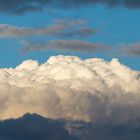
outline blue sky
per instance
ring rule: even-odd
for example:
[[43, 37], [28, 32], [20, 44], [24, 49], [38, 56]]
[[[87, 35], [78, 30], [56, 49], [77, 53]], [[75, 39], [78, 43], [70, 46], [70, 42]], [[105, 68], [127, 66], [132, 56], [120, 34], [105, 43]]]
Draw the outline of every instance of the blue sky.
[[[96, 32], [94, 35], [86, 37], [73, 37], [69, 36], [68, 39], [77, 39], [82, 41], [86, 41], [94, 43], [103, 43], [107, 45], [112, 47], [114, 49], [110, 53], [102, 52], [81, 53], [79, 52], [68, 52], [60, 50], [55, 50], [51, 51], [47, 50], [41, 50], [25, 53], [21, 53], [22, 41], [36, 42], [34, 41], [47, 41], [57, 39], [61, 39], [58, 37], [53, 36], [49, 37], [45, 35], [39, 35], [31, 37], [30, 36], [26, 37], [13, 38], [5, 37], [6, 38], [0, 37], [0, 67], [14, 67], [18, 64], [27, 59], [35, 59], [39, 61], [39, 62], [43, 62], [47, 60], [51, 55], [57, 55], [61, 54], [68, 55], [76, 55], [82, 58], [100, 57], [110, 61], [114, 57], [119, 58], [121, 62], [136, 70], [140, 70], [139, 55], [127, 55], [114, 50], [118, 50], [120, 43], [122, 46], [126, 45], [138, 43], [140, 42], [139, 39], [140, 27], [139, 29], [140, 21], [140, 9], [132, 9], [124, 7], [117, 7], [113, 8], [102, 5], [86, 5], [88, 6], [83, 6], [79, 8], [73, 8], [65, 9], [55, 8], [51, 7], [50, 9], [46, 9], [42, 11], [36, 12], [27, 12], [23, 14], [17, 15], [19, 14], [9, 14], [2, 12], [0, 14], [0, 24], [6, 24], [18, 27], [31, 27], [29, 28], [44, 27], [49, 25], [55, 20], [65, 20], [67, 23], [71, 20], [84, 20], [89, 23], [87, 26], [96, 30]], [[60, 38], [64, 40], [68, 40], [65, 36]]]

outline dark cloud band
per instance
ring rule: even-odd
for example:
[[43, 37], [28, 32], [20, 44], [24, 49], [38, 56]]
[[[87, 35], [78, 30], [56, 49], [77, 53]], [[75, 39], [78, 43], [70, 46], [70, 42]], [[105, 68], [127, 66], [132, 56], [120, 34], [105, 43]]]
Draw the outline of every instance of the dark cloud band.
[[17, 14], [22, 14], [28, 11], [40, 11], [46, 8], [52, 7], [65, 8], [77, 7], [84, 6], [89, 4], [93, 4], [93, 5], [97, 4], [101, 4], [112, 7], [117, 6], [123, 6], [129, 8], [135, 9], [139, 9], [140, 7], [140, 1], [138, 0], [27, 0], [29, 1], [21, 0], [13, 0], [11, 4], [11, 0], [3, 0], [5, 1], [0, 1], [0, 11], [4, 13]]

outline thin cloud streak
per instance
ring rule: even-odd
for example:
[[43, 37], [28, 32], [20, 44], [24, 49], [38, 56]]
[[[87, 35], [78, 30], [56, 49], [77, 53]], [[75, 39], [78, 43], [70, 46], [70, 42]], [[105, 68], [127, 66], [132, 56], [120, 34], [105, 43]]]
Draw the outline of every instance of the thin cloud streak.
[[120, 51], [122, 55], [131, 56], [140, 56], [140, 43], [131, 43], [133, 44], [120, 45], [119, 47], [119, 51]]
[[58, 51], [75, 52], [83, 53], [100, 52], [106, 52], [112, 48], [104, 44], [100, 43], [92, 43], [87, 41], [75, 40], [51, 40], [47, 42], [36, 42], [32, 43], [28, 42], [25, 41], [21, 43], [22, 47], [21, 50], [24, 54], [25, 53], [33, 51], [39, 51], [41, 50], [46, 51], [51, 50]]
[[103, 43], [95, 43], [87, 41], [78, 40], [74, 39], [76, 40], [50, 40], [46, 42], [45, 41], [39, 42], [32, 42], [24, 41], [20, 42], [21, 46], [21, 52], [23, 53], [27, 53], [33, 51], [46, 51], [50, 50], [59, 51], [73, 52], [84, 53], [94, 53], [92, 52], [101, 53], [106, 53], [113, 56], [133, 56], [140, 56], [140, 43], [122, 44], [123, 45], [117, 44], [114, 46], [109, 44]]
[[67, 21], [63, 20], [55, 20], [53, 23], [45, 27], [36, 27], [32, 28], [28, 27], [19, 27], [6, 24], [0, 24], [0, 38], [15, 38], [24, 37], [40, 35], [52, 36], [61, 37], [87, 37], [92, 35], [96, 33], [96, 31], [88, 26], [86, 22], [87, 21], [81, 20], [71, 20]]

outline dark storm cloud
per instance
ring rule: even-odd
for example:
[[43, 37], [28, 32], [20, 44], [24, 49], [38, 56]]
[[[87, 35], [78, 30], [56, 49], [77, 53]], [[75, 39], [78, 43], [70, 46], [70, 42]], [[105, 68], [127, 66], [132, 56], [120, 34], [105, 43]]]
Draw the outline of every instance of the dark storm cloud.
[[61, 20], [55, 20], [54, 22], [45, 27], [33, 27], [35, 28], [27, 27], [22, 27], [14, 26], [6, 24], [0, 24], [0, 38], [15, 38], [31, 36], [40, 35], [54, 36], [61, 37], [87, 37], [92, 35], [96, 33], [97, 32], [93, 29], [87, 26], [87, 25], [86, 21], [82, 20], [67, 20], [69, 21]]
[[36, 114], [30, 115], [32, 114], [27, 114], [21, 118], [14, 120], [10, 119], [5, 121], [0, 121], [0, 139], [3, 140], [78, 140], [78, 138], [74, 136], [73, 136], [66, 131], [64, 127], [64, 122], [60, 121], [56, 121], [47, 119], [40, 116]]
[[40, 116], [36, 114], [27, 114], [22, 117], [14, 120], [15, 119], [4, 120], [6, 121], [0, 121], [0, 139], [3, 140], [94, 140], [92, 139], [99, 140], [130, 140], [134, 139], [135, 140], [139, 140], [140, 138], [140, 122], [139, 120], [131, 121], [131, 120], [124, 124], [113, 124], [110, 122], [103, 122], [105, 123], [99, 122], [89, 122], [89, 123], [73, 121], [59, 120], [51, 120]]
[[22, 52], [25, 53], [32, 51], [37, 51], [44, 50], [48, 51], [49, 50], [64, 51], [71, 52], [88, 53], [93, 52], [102, 52], [106, 51], [110, 49], [110, 47], [104, 44], [96, 43], [95, 44], [90, 42], [77, 40], [50, 40], [52, 41], [44, 42], [38, 42], [32, 43], [26, 42], [22, 42]]
[[139, 9], [140, 7], [140, 1], [138, 0], [19, 0], [12, 0], [12, 3], [11, 0], [1, 0], [0, 3], [0, 11], [4, 13], [17, 14], [22, 14], [28, 11], [40, 11], [46, 8], [52, 7], [59, 8], [76, 7], [83, 6], [91, 4], [95, 5], [96, 4], [101, 4], [112, 7], [117, 6], [123, 6], [129, 8], [135, 9]]
[[[22, 14], [28, 11], [39, 11], [43, 9], [46, 4], [46, 1], [44, 0], [11, 0], [13, 1], [9, 0], [1, 0], [0, 3], [0, 11], [4, 13], [17, 14]], [[49, 1], [51, 0], [47, 0]]]

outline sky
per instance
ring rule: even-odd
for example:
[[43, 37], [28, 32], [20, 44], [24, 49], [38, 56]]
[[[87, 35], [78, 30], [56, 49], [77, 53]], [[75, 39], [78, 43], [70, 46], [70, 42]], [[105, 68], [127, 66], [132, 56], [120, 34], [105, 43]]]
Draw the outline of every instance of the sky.
[[140, 65], [139, 61], [140, 57], [140, 42], [139, 38], [140, 28], [140, 0], [19, 0], [5, 0], [0, 2], [0, 140], [61, 140], [105, 140], [140, 140]]
[[[71, 2], [67, 1], [66, 2], [60, 1], [51, 1], [43, 0], [38, 2], [34, 0], [29, 1], [31, 2], [23, 2], [19, 3], [15, 1], [12, 6], [7, 4], [9, 1], [1, 2], [0, 15], [0, 67], [14, 67], [18, 64], [27, 59], [34, 59], [43, 62], [47, 60], [50, 56], [62, 54], [67, 55], [74, 55], [78, 56], [83, 59], [96, 57], [103, 58], [107, 60], [111, 60], [113, 58], [119, 58], [122, 63], [136, 70], [140, 69], [139, 57], [140, 53], [139, 41], [139, 37], [140, 27], [139, 29], [140, 22], [139, 18], [140, 14], [139, 6], [135, 4], [140, 2], [134, 1], [134, 4], [126, 0], [126, 2], [122, 3], [117, 2], [105, 1], [98, 2], [90, 0], [86, 2], [82, 1]], [[66, 42], [70, 45], [64, 47], [67, 49], [59, 49], [58, 45], [56, 49], [32, 49], [32, 51], [27, 51], [25, 54], [22, 50], [28, 42], [32, 46], [35, 44], [46, 46], [48, 41], [61, 40], [66, 41], [71, 39], [71, 43], [74, 40], [83, 41], [82, 44], [86, 41], [93, 44], [98, 47], [96, 50], [94, 46], [90, 51], [86, 51], [86, 45], [83, 45], [84, 49], [81, 53], [80, 48], [78, 51], [70, 50], [71, 45], [70, 42]], [[46, 33], [48, 32], [40, 33], [43, 31], [35, 31], [39, 33], [23, 33], [24, 31], [19, 31], [20, 33], [16, 33], [13, 28], [17, 28], [21, 30], [24, 28], [32, 28], [36, 30], [41, 27], [43, 29], [52, 26], [60, 26], [60, 21], [63, 22], [64, 26], [56, 30], [58, 31], [50, 31], [53, 33]], [[77, 25], [68, 25], [71, 21], [71, 24], [74, 20], [81, 21], [84, 23], [77, 23]], [[82, 30], [87, 29], [85, 32], [84, 30], [82, 35], [78, 35], [78, 29], [82, 31]], [[97, 45], [101, 44], [108, 47], [108, 49], [101, 48]], [[73, 34], [70, 33], [70, 30], [74, 30], [72, 32]], [[31, 3], [35, 2], [36, 6]], [[42, 41], [45, 44], [41, 44]], [[9, 5], [10, 7], [8, 10]]]

